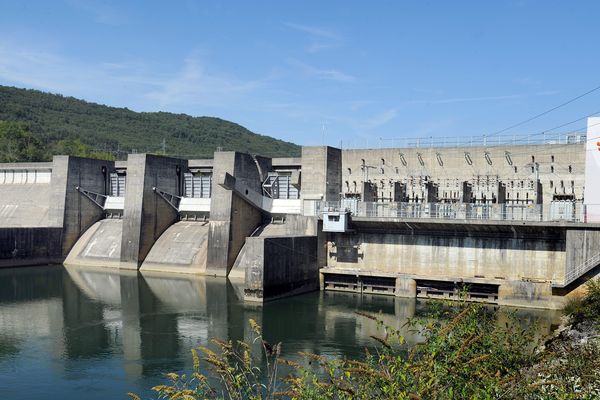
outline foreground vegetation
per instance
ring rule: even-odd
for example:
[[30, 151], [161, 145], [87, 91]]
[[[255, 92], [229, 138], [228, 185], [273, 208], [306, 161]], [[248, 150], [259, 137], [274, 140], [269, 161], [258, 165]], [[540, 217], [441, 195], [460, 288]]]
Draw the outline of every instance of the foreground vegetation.
[[0, 159], [7, 160], [17, 154], [21, 157], [15, 161], [40, 161], [49, 159], [52, 154], [62, 154], [104, 157], [107, 153], [116, 158], [123, 158], [130, 152], [163, 153], [163, 139], [165, 154], [182, 157], [212, 158], [214, 152], [219, 146], [224, 150], [234, 150], [269, 156], [291, 157], [300, 155], [300, 146], [254, 133], [237, 124], [217, 118], [207, 117], [192, 117], [187, 115], [162, 112], [140, 113], [123, 108], [109, 107], [55, 94], [4, 86], [0, 86], [0, 121], [18, 124], [28, 134], [19, 143], [23, 146], [27, 145], [33, 150], [26, 153], [5, 152], [5, 145], [0, 150]]
[[[491, 312], [481, 305], [462, 303], [455, 307], [436, 307], [426, 319], [410, 321], [411, 326], [424, 334], [425, 341], [408, 349], [399, 331], [381, 325], [382, 337], [373, 337], [376, 349], [367, 351], [363, 360], [330, 359], [314, 354], [300, 354], [308, 362], [302, 364], [280, 358], [282, 344], [271, 345], [262, 340], [261, 328], [253, 321], [249, 321], [256, 338], [252, 343], [213, 340], [214, 349], [201, 347], [192, 351], [194, 369], [190, 375], [167, 374], [168, 383], [152, 388], [162, 399], [271, 399], [280, 398], [303, 399], [594, 399], [600, 398], [600, 344], [598, 340], [600, 317], [600, 283], [589, 282], [587, 295], [570, 303], [567, 309], [570, 313], [569, 322], [550, 338], [536, 339], [535, 327], [520, 329], [515, 321], [499, 322], [499, 311]], [[293, 372], [281, 375], [280, 368], [285, 367]], [[374, 315], [360, 314], [364, 318], [378, 319]], [[257, 343], [261, 354], [252, 353]]]

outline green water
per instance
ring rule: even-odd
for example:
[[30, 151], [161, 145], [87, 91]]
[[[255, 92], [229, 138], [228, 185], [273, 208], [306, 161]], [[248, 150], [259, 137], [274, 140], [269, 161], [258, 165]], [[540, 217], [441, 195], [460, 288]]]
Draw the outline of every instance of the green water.
[[[300, 360], [297, 352], [304, 351], [327, 355], [360, 357], [365, 347], [375, 344], [369, 335], [379, 334], [374, 321], [355, 315], [355, 311], [379, 313], [386, 323], [403, 330], [409, 345], [418, 341], [420, 337], [403, 326], [407, 318], [422, 314], [428, 303], [411, 299], [332, 292], [317, 292], [278, 301], [261, 306], [244, 304], [240, 299], [240, 287], [224, 279], [163, 276], [122, 273], [108, 269], [70, 268], [51, 266], [0, 270], [0, 399], [123, 399], [130, 390], [147, 397], [151, 386], [163, 382], [162, 373], [166, 371], [185, 371], [191, 368], [190, 348], [207, 344], [211, 338], [247, 340], [251, 337], [247, 321], [252, 318], [262, 325], [265, 337], [269, 342], [283, 342], [284, 358]], [[540, 333], [546, 333], [559, 321], [557, 312], [538, 310], [519, 310], [518, 314], [522, 324], [538, 323]]]

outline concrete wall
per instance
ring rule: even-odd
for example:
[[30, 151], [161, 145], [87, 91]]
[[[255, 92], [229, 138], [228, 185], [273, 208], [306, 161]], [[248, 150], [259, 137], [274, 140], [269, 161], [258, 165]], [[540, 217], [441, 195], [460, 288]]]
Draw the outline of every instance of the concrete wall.
[[[580, 225], [537, 223], [519, 223], [480, 221], [461, 222], [417, 220], [413, 219], [395, 220], [371, 218], [354, 218], [351, 233], [327, 233], [327, 264], [320, 272], [334, 275], [331, 281], [326, 279], [324, 284], [327, 288], [337, 286], [335, 275], [355, 277], [377, 277], [396, 280], [395, 293], [390, 289], [384, 289], [398, 296], [412, 297], [415, 293], [414, 282], [433, 282], [455, 284], [465, 282], [474, 287], [475, 301], [482, 301], [481, 290], [486, 291], [485, 287], [497, 287], [497, 293], [489, 295], [486, 300], [512, 306], [560, 309], [568, 297], [577, 292], [579, 287], [599, 274], [599, 266], [589, 265], [589, 272], [563, 289], [567, 271], [577, 267], [599, 255], [600, 227], [596, 225]], [[359, 287], [348, 277], [340, 290], [356, 291]]]
[[[542, 196], [545, 203], [550, 202], [555, 194], [560, 195], [573, 194], [575, 199], [583, 199], [585, 160], [586, 151], [583, 144], [513, 145], [501, 145], [482, 147], [451, 147], [401, 148], [346, 150], [342, 151], [342, 192], [347, 193], [361, 193], [363, 181], [370, 181], [377, 185], [378, 198], [394, 197], [393, 189], [395, 181], [406, 184], [406, 191], [420, 191], [420, 179], [426, 176], [438, 186], [438, 198], [455, 196], [459, 200], [463, 182], [467, 181], [473, 184], [473, 194], [476, 198], [491, 190], [499, 179], [506, 187], [507, 201], [516, 200], [518, 192], [520, 201], [528, 198], [535, 203], [535, 174], [532, 170], [533, 163], [539, 163], [539, 176], [542, 187]], [[464, 154], [469, 153], [470, 165]], [[362, 168], [363, 159], [368, 168]]]
[[40, 184], [12, 184], [0, 185], [0, 227], [43, 227], [49, 225], [49, 217], [51, 186], [50, 183], [44, 183]]
[[317, 236], [295, 236], [293, 237], [253, 237], [246, 239], [247, 253], [245, 271], [244, 298], [248, 301], [262, 302], [313, 290], [317, 290], [319, 285], [319, 274], [316, 256]]
[[0, 163], [0, 227], [38, 227], [49, 226], [49, 216], [51, 184], [52, 163]]
[[128, 158], [124, 216], [123, 217], [123, 234], [121, 246], [121, 268], [138, 269], [155, 242], [165, 230], [177, 220], [177, 211], [155, 192], [153, 188], [179, 196], [181, 174], [187, 167], [187, 161], [176, 159], [144, 154], [130, 154]]
[[303, 199], [319, 199], [327, 201], [337, 201], [340, 199], [342, 176], [341, 172], [342, 162], [342, 150], [331, 147], [302, 147], [301, 195]]
[[34, 228], [4, 228], [0, 227], [0, 267], [12, 267], [24, 265], [32, 265], [58, 263], [63, 261], [61, 228], [50, 228], [46, 227]]
[[467, 224], [435, 224], [412, 222], [401, 227], [379, 221], [377, 226], [361, 225], [355, 221], [355, 227], [359, 231], [354, 234], [330, 234], [328, 244], [328, 268], [359, 269], [365, 271], [375, 271], [388, 274], [401, 274], [422, 277], [445, 279], [474, 278], [493, 280], [522, 280], [560, 281], [564, 279], [565, 267], [565, 230], [530, 226]]
[[596, 230], [577, 230], [572, 229], [567, 230], [566, 253], [566, 263], [565, 268], [568, 270], [574, 269], [583, 264], [589, 259], [600, 254], [600, 231]]

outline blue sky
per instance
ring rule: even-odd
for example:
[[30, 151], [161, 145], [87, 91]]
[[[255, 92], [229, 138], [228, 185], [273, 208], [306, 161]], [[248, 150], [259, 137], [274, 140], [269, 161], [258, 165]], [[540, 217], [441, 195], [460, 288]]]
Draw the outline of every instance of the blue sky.
[[[383, 138], [462, 136], [481, 135], [499, 130], [541, 112], [600, 85], [598, 16], [600, 12], [600, 2], [594, 1], [302, 1], [163, 1], [104, 1], [82, 0], [52, 1], [0, 1], [0, 84], [44, 90], [138, 111], [167, 111], [198, 116], [216, 116], [239, 123], [255, 132], [306, 145], [346, 143], [356, 145]], [[513, 134], [535, 133], [600, 110], [600, 90], [554, 112], [507, 132]], [[562, 129], [583, 130], [584, 121]]]

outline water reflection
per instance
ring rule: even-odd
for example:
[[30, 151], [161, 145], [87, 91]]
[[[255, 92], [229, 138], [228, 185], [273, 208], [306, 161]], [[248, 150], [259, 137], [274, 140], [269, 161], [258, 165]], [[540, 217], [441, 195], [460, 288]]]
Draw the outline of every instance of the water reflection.
[[[160, 381], [162, 372], [191, 369], [190, 348], [207, 344], [212, 337], [235, 340], [247, 340], [252, 338], [247, 321], [252, 318], [262, 325], [265, 337], [270, 342], [283, 342], [283, 357], [295, 359], [299, 350], [327, 355], [360, 356], [365, 346], [374, 345], [370, 335], [381, 335], [374, 321], [355, 315], [355, 310], [379, 315], [386, 324], [400, 330], [410, 345], [421, 338], [404, 324], [408, 318], [421, 315], [426, 311], [426, 303], [412, 299], [330, 292], [316, 292], [259, 306], [244, 304], [239, 298], [240, 288], [226, 280], [206, 277], [166, 276], [102, 269], [58, 267], [0, 269], [0, 388], [11, 388], [3, 393], [3, 398], [21, 397], [24, 392], [31, 398], [47, 398], [49, 393], [61, 398], [80, 398], [83, 389], [88, 398], [120, 397], [129, 390], [141, 392]], [[542, 332], [546, 332], [559, 320], [556, 313], [539, 310], [517, 311], [523, 324], [538, 323]], [[14, 376], [30, 376], [35, 373], [39, 380], [33, 389], [28, 381]]]

